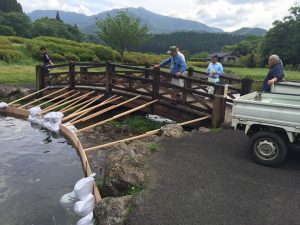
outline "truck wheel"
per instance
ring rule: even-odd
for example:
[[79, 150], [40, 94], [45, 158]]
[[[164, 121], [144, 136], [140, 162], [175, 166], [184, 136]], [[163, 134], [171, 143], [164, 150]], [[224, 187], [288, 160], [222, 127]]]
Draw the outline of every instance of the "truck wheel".
[[282, 137], [281, 137], [277, 134], [266, 131], [256, 132], [253, 136], [251, 136], [248, 142], [248, 150], [252, 159], [257, 163], [268, 166], [276, 166], [280, 164], [285, 160], [287, 153], [287, 147]]

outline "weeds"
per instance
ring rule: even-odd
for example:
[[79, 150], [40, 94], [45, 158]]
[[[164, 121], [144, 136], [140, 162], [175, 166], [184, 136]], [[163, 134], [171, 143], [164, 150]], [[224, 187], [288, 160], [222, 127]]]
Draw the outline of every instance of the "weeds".
[[146, 148], [151, 152], [154, 152], [158, 150], [160, 146], [158, 143], [154, 142], [151, 142], [146, 144]]

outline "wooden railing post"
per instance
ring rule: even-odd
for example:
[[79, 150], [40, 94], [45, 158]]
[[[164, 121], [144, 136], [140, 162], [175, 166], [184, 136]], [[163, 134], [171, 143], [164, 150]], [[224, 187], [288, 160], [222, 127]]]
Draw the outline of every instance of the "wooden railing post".
[[240, 94], [241, 96], [251, 93], [252, 89], [253, 80], [249, 78], [245, 78], [241, 80], [241, 90]]
[[69, 86], [70, 89], [74, 89], [75, 87], [75, 62], [71, 61], [69, 63], [69, 77], [70, 81]]
[[[184, 87], [187, 88], [191, 88], [191, 80], [189, 79], [185, 79], [184, 83]], [[187, 93], [188, 92], [184, 91], [182, 97], [182, 102], [184, 105], [187, 101]], [[194, 71], [192, 67], [189, 67], [188, 70], [188, 78], [191, 77], [193, 77], [193, 73]]]
[[145, 69], [146, 69], [144, 73], [144, 77], [147, 78], [149, 78], [149, 74], [150, 64], [148, 63], [145, 64]]
[[40, 65], [36, 65], [36, 90], [38, 91], [44, 88], [45, 88], [45, 82], [44, 82], [45, 80], [43, 74], [44, 76], [43, 72], [44, 66]]
[[109, 62], [107, 62], [106, 67], [106, 97], [110, 97], [112, 92], [112, 76], [115, 71], [115, 65], [114, 65]]
[[228, 84], [223, 84], [221, 85], [216, 85], [214, 89], [213, 107], [212, 116], [212, 127], [215, 128], [219, 128], [222, 124], [224, 122], [225, 116], [226, 105], [226, 101], [228, 90]]
[[160, 69], [159, 67], [155, 67], [153, 70], [153, 83], [152, 92], [153, 90], [152, 96], [153, 101], [154, 99], [158, 99], [159, 98], [160, 82]]

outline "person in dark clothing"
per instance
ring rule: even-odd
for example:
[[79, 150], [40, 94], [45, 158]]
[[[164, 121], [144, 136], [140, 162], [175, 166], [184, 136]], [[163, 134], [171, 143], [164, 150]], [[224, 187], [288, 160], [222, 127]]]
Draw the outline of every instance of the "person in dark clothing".
[[52, 66], [54, 65], [47, 52], [47, 51], [46, 47], [41, 47], [40, 50], [42, 60], [45, 66]]
[[271, 90], [272, 85], [276, 82], [282, 81], [284, 76], [283, 70], [283, 66], [282, 62], [279, 57], [280, 56], [275, 55], [271, 55], [269, 58], [268, 64], [270, 65], [270, 69], [265, 79], [264, 80], [262, 87], [262, 91], [265, 92], [270, 92]]

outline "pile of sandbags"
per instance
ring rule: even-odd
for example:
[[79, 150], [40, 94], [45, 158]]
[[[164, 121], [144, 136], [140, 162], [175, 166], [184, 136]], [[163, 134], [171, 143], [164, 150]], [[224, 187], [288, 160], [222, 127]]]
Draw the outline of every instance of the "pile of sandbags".
[[47, 129], [54, 132], [58, 132], [60, 129], [60, 125], [62, 120], [63, 114], [64, 113], [58, 112], [50, 112], [45, 115], [43, 119], [42, 126]]
[[73, 209], [76, 214], [82, 217], [77, 223], [77, 225], [93, 225], [93, 210], [95, 207], [95, 199], [93, 193], [94, 178], [96, 174], [93, 174], [88, 177], [84, 178], [80, 180], [75, 184], [73, 192], [66, 194], [62, 197], [60, 201], [62, 205], [63, 206], [68, 209], [70, 209], [74, 203], [74, 205]]
[[39, 107], [34, 107], [30, 109], [29, 110], [29, 115], [28, 120], [33, 123], [36, 124], [41, 124], [43, 120], [39, 114], [40, 111], [41, 113], [42, 109]]

